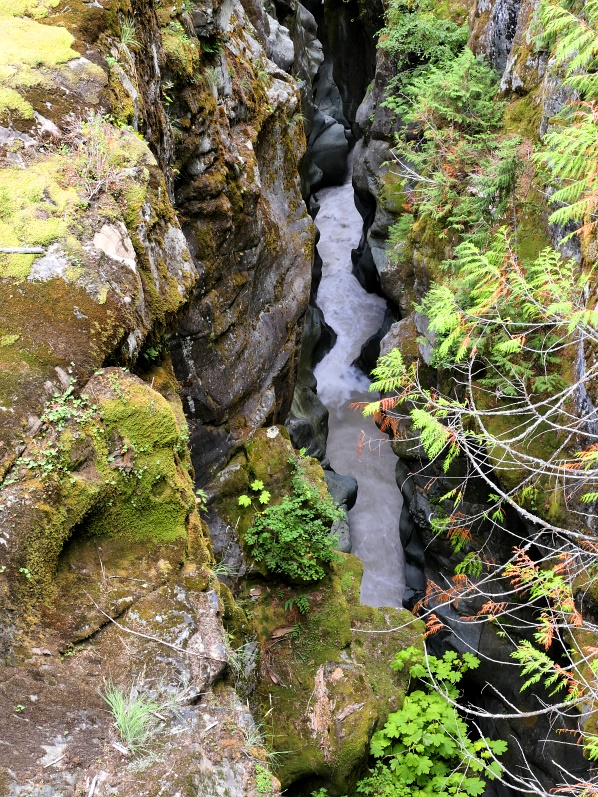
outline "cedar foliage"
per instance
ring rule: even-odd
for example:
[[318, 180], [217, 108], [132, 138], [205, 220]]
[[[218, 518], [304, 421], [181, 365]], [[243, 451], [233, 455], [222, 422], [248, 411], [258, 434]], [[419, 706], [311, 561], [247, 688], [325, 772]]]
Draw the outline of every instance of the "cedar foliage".
[[542, 0], [538, 9], [538, 16], [542, 29], [538, 42], [550, 48], [557, 67], [565, 72], [565, 85], [571, 89], [572, 99], [552, 122], [550, 131], [544, 136], [543, 147], [535, 156], [536, 162], [546, 167], [551, 174], [550, 183], [557, 188], [548, 201], [556, 207], [550, 218], [550, 222], [563, 226], [574, 222], [578, 233], [587, 234], [595, 230], [598, 198], [598, 0], [582, 3], [565, 0]]

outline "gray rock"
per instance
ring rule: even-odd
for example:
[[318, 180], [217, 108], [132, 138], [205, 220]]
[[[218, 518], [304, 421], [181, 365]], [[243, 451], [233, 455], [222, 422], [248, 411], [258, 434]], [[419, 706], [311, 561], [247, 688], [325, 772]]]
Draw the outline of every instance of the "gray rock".
[[189, 640], [186, 648], [190, 656], [190, 663], [194, 692], [199, 696], [222, 675], [228, 664], [224, 632], [220, 615], [220, 609], [218, 596], [216, 592], [212, 591], [197, 594], [194, 599], [196, 615], [197, 631]]
[[29, 281], [42, 282], [59, 277], [64, 279], [69, 266], [69, 262], [63, 249], [59, 244], [55, 244], [50, 247], [45, 255], [34, 260], [28, 278]]
[[221, 35], [227, 29], [235, 4], [235, 0], [204, 0], [201, 5], [195, 5], [191, 13], [191, 17], [194, 29], [198, 37], [213, 37]]
[[345, 128], [332, 117], [317, 111], [314, 121], [314, 126], [309, 144], [310, 153], [314, 163], [323, 173], [322, 185], [339, 185], [343, 183], [347, 172], [347, 158], [349, 150], [349, 145], [345, 133]]
[[324, 459], [328, 432], [328, 422], [329, 412], [313, 390], [308, 385], [298, 385], [295, 390], [291, 407], [291, 411], [285, 423], [294, 447], [298, 449], [305, 449], [307, 454], [320, 460]]
[[294, 45], [290, 37], [288, 28], [284, 27], [274, 18], [268, 15], [269, 32], [266, 50], [269, 58], [274, 61], [278, 67], [285, 71], [289, 71], [295, 60], [295, 52]]
[[356, 479], [349, 475], [341, 475], [329, 470], [325, 470], [324, 474], [328, 487], [328, 489], [334, 500], [347, 511], [351, 509], [355, 504], [357, 498], [358, 488], [358, 484]]
[[344, 553], [350, 553], [352, 549], [350, 533], [350, 529], [347, 520], [338, 520], [333, 523], [331, 530], [331, 534], [338, 536], [338, 542], [334, 549]]

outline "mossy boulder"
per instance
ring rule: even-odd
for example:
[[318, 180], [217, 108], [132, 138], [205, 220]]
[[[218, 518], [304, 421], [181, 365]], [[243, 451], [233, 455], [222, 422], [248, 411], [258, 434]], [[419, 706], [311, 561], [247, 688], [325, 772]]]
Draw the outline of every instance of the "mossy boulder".
[[[275, 507], [287, 498], [294, 496], [293, 477], [297, 474], [313, 497], [307, 502], [318, 514], [318, 507], [324, 505], [334, 511], [335, 504], [329, 493], [323, 470], [319, 462], [313, 458], [301, 456], [293, 447], [286, 429], [281, 426], [274, 426], [258, 430], [250, 440], [208, 486], [212, 508], [228, 530], [228, 546], [221, 539], [219, 549], [240, 545], [245, 563], [243, 569], [267, 577], [278, 578], [278, 576], [269, 572], [265, 562], [255, 560], [252, 555], [252, 547], [246, 540], [248, 532], [257, 516], [269, 507]], [[264, 505], [259, 501], [262, 490], [267, 491], [268, 496]], [[332, 518], [329, 525], [332, 530]], [[324, 510], [322, 517], [327, 516]], [[300, 575], [297, 580], [302, 581]]]
[[255, 623], [262, 655], [261, 677], [257, 689], [266, 734], [275, 750], [282, 751], [275, 770], [284, 788], [299, 783], [307, 796], [312, 789], [326, 786], [332, 795], [346, 794], [363, 771], [367, 761], [371, 734], [402, 702], [407, 686], [407, 675], [391, 671], [389, 664], [399, 649], [421, 642], [422, 623], [405, 610], [362, 606], [360, 602], [361, 563], [355, 556], [339, 554], [329, 576], [314, 586], [296, 587], [266, 584], [247, 586], [247, 610]]
[[[84, 634], [84, 614], [94, 613], [92, 604], [114, 607], [124, 595], [134, 596], [129, 585], [117, 582], [143, 565], [148, 580], [152, 571], [158, 580], [174, 576], [185, 561], [193, 561], [200, 567], [211, 559], [205, 529], [197, 514], [190, 462], [186, 447], [186, 427], [167, 399], [140, 379], [116, 368], [102, 370], [90, 380], [80, 398], [59, 397], [47, 407], [41, 431], [15, 464], [0, 488], [0, 533], [6, 544], [2, 549], [2, 578], [5, 607], [21, 619], [30, 619], [28, 611], [43, 613], [60, 604], [64, 619], [50, 624], [61, 633]], [[110, 590], [85, 575], [90, 572], [89, 562], [99, 560], [114, 567], [118, 575]]]

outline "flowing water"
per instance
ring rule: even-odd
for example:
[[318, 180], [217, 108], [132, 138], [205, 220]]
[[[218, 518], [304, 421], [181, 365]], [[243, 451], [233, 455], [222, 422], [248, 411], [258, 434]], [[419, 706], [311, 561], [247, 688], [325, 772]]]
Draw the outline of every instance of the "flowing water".
[[[404, 558], [399, 535], [399, 521], [403, 500], [395, 481], [396, 458], [392, 452], [385, 436], [380, 434], [373, 423], [349, 407], [350, 402], [371, 401], [368, 378], [351, 364], [360, 353], [362, 344], [381, 327], [386, 309], [386, 301], [380, 297], [366, 292], [352, 273], [351, 250], [358, 245], [363, 221], [355, 206], [350, 174], [345, 185], [321, 190], [317, 196], [320, 208], [316, 221], [321, 237], [317, 247], [323, 261], [323, 274], [316, 298], [327, 322], [337, 334], [336, 344], [315, 369], [319, 396], [330, 412], [327, 452], [332, 468], [339, 474], [350, 474], [356, 478], [359, 486], [357, 501], [349, 516], [353, 552], [364, 562], [364, 574], [361, 590], [362, 603], [374, 606], [401, 606], [404, 589]], [[373, 441], [358, 453], [361, 430]]]

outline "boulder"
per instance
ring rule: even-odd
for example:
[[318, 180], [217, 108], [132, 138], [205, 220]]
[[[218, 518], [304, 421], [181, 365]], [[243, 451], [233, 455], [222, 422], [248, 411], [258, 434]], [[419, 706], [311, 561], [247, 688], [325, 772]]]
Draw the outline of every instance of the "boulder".
[[[277, 774], [284, 788], [298, 782], [307, 794], [323, 786], [335, 797], [349, 792], [363, 771], [369, 756], [369, 741], [374, 728], [384, 723], [389, 713], [401, 705], [408, 683], [408, 675], [391, 670], [389, 664], [398, 650], [411, 644], [420, 644], [422, 624], [403, 610], [361, 606], [359, 600], [362, 565], [356, 557], [344, 554], [334, 566], [331, 575], [315, 586], [298, 588], [263, 585], [252, 591], [263, 665], [257, 691], [268, 725], [275, 750], [286, 751], [280, 758]], [[303, 615], [298, 611], [296, 599], [300, 593], [310, 608]], [[383, 630], [400, 627], [407, 626], [391, 633], [360, 633], [360, 629]]]

